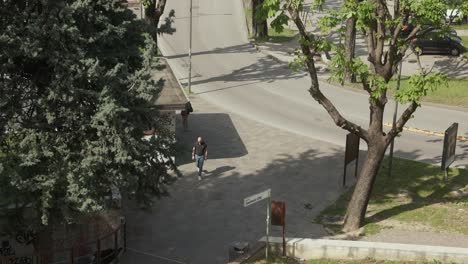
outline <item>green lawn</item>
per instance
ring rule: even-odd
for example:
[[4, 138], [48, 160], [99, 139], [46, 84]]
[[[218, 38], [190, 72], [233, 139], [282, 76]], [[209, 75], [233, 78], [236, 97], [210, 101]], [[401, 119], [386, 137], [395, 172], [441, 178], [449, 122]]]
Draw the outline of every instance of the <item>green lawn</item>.
[[[299, 32], [289, 29], [285, 28], [281, 33], [276, 32], [276, 31], [269, 27], [268, 32], [269, 37], [265, 38], [256, 38], [253, 40], [260, 42], [267, 42], [280, 43], [289, 41], [295, 38], [295, 37], [298, 33]], [[251, 0], [243, 0], [244, 11], [246, 19], [247, 26], [250, 36], [248, 37], [253, 38], [251, 35], [252, 33], [252, 17]]]
[[464, 57], [467, 58], [468, 58], [468, 36], [461, 36], [462, 41], [463, 45], [465, 48]]
[[[369, 204], [364, 231], [364, 236], [379, 232], [382, 228], [397, 228], [393, 225], [410, 227], [414, 224], [426, 227], [435, 232], [448, 232], [468, 235], [468, 171], [459, 169], [450, 169], [448, 181], [444, 182], [443, 173], [438, 166], [434, 166], [418, 162], [395, 158], [393, 164], [393, 177], [387, 177], [387, 167], [388, 161], [385, 159], [379, 172]], [[315, 221], [322, 224], [339, 233], [341, 220], [345, 213], [346, 207], [352, 193], [352, 187], [333, 204], [322, 211]]]
[[[427, 96], [422, 99], [423, 102], [429, 102], [454, 106], [464, 107], [468, 108], [468, 79], [449, 79], [448, 86], [440, 86], [437, 90], [433, 92], [429, 92]], [[404, 89], [409, 87], [409, 82], [408, 77], [402, 77], [400, 89]], [[362, 90], [362, 83], [347, 83], [346, 86], [355, 89]], [[393, 95], [393, 90], [396, 86], [396, 80], [391, 80], [390, 85], [391, 89], [388, 91], [388, 95], [391, 96]], [[339, 86], [339, 84], [335, 82], [331, 82], [331, 83]]]
[[[440, 86], [437, 90], [433, 92], [429, 92], [427, 96], [423, 98], [423, 102], [430, 102], [449, 105], [454, 106], [468, 107], [468, 79], [452, 79], [448, 81], [448, 86]], [[409, 79], [402, 79], [400, 89], [404, 89], [409, 87]], [[396, 81], [391, 81], [391, 87], [396, 87]]]
[[293, 30], [286, 28], [281, 32], [280, 33], [271, 28], [268, 29], [268, 34], [269, 36], [265, 38], [256, 38], [255, 40], [259, 42], [267, 42], [280, 43], [289, 41], [293, 39], [298, 35], [298, 31]]
[[451, 25], [452, 28], [456, 30], [468, 30], [468, 24], [464, 23], [466, 24], [459, 24]]

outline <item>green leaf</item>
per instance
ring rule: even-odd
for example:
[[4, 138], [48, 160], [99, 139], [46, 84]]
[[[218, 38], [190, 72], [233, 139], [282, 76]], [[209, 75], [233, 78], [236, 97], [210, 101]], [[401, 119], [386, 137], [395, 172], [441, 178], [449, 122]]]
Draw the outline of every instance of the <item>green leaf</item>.
[[419, 102], [423, 96], [426, 96], [429, 91], [435, 91], [439, 87], [443, 85], [447, 86], [448, 84], [446, 75], [439, 73], [435, 73], [424, 76], [420, 74], [411, 76], [409, 82], [409, 87], [405, 89], [401, 89], [395, 92], [395, 99], [400, 103], [404, 104], [410, 102]]

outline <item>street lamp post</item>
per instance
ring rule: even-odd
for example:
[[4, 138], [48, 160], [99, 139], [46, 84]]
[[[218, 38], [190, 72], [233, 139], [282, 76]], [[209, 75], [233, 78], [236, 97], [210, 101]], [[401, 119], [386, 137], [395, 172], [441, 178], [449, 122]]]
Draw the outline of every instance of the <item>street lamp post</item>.
[[[394, 139], [392, 139], [390, 147], [389, 161], [388, 176], [389, 177], [391, 176], [392, 170], [393, 153], [394, 147]], [[395, 108], [393, 118], [392, 129], [395, 129], [396, 125], [396, 121], [398, 108], [398, 103], [396, 99], [395, 101], [395, 97], [394, 95], [395, 104]], [[400, 62], [399, 67], [399, 71], [398, 75], [397, 84], [396, 90], [398, 91], [400, 87], [401, 78], [402, 66], [403, 58]]]
[[188, 83], [189, 95], [191, 92], [191, 83], [192, 65], [192, 13], [192, 8], [193, 0], [190, 0], [190, 20], [189, 25], [190, 23], [189, 30], [190, 34], [189, 39], [189, 70]]

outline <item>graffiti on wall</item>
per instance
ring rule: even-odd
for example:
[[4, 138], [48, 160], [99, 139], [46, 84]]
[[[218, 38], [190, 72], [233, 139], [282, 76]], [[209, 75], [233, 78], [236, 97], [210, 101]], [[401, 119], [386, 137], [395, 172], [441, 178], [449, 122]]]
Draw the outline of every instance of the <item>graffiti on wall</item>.
[[7, 258], [8, 262], [6, 263], [15, 264], [32, 264], [33, 262], [33, 258], [31, 257], [17, 257], [13, 248], [9, 240], [5, 240], [1, 242], [0, 251], [0, 260], [3, 259]]

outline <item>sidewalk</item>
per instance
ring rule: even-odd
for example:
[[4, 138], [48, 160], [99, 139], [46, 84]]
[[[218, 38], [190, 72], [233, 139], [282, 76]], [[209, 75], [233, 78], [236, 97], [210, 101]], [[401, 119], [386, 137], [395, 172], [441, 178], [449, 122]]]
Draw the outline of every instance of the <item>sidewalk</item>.
[[458, 36], [468, 36], [468, 30], [456, 30]]
[[[196, 96], [192, 96], [191, 99], [195, 112], [189, 116], [190, 132], [180, 132], [177, 136], [184, 152], [178, 158], [179, 167], [184, 176], [169, 187], [170, 196], [155, 201], [151, 210], [146, 211], [127, 205], [128, 250], [123, 256], [121, 263], [127, 264], [176, 263], [206, 264], [213, 263], [226, 263], [229, 244], [235, 241], [246, 241], [253, 243], [265, 235], [265, 201], [260, 202], [247, 208], [243, 208], [243, 198], [270, 188], [273, 200], [286, 201], [286, 237], [322, 238], [328, 236], [322, 226], [312, 223], [315, 216], [325, 207], [334, 201], [343, 190], [340, 186], [343, 158], [343, 149], [336, 146], [269, 127], [221, 110]], [[468, 246], [468, 236], [453, 234], [442, 234], [417, 230], [396, 230], [392, 229], [364, 239], [368, 241], [376, 241], [400, 243], [431, 244], [447, 246]], [[204, 136], [208, 145], [208, 160], [206, 161], [204, 179], [199, 182], [196, 177], [196, 169], [190, 158], [191, 147], [198, 135]], [[280, 227], [272, 227], [270, 231], [272, 236], [280, 236], [281, 232]], [[180, 131], [180, 118], [177, 125]], [[351, 165], [349, 176], [353, 169]]]
[[[151, 211], [144, 212], [138, 209], [130, 209], [126, 212], [128, 227], [128, 246], [131, 250], [124, 255], [122, 263], [136, 264], [167, 263], [215, 264], [227, 262], [228, 247], [231, 242], [241, 240], [253, 243], [265, 235], [266, 202], [262, 201], [247, 208], [243, 208], [243, 198], [271, 188], [272, 192], [272, 200], [286, 201], [286, 236], [316, 238], [326, 235], [324, 229], [319, 225], [311, 223], [315, 216], [326, 206], [335, 200], [343, 190], [340, 185], [344, 155], [343, 149], [336, 146], [269, 127], [224, 111], [193, 95], [191, 101], [195, 112], [189, 115], [189, 132], [180, 132], [177, 136], [184, 153], [178, 156], [179, 168], [185, 177], [179, 179], [169, 188], [170, 196], [156, 200]], [[205, 137], [208, 147], [208, 159], [205, 164], [205, 172], [203, 181], [197, 181], [195, 165], [191, 160], [191, 148], [198, 135]], [[281, 235], [281, 227], [270, 227], [271, 235]], [[178, 131], [180, 131], [180, 120], [177, 120]]]

